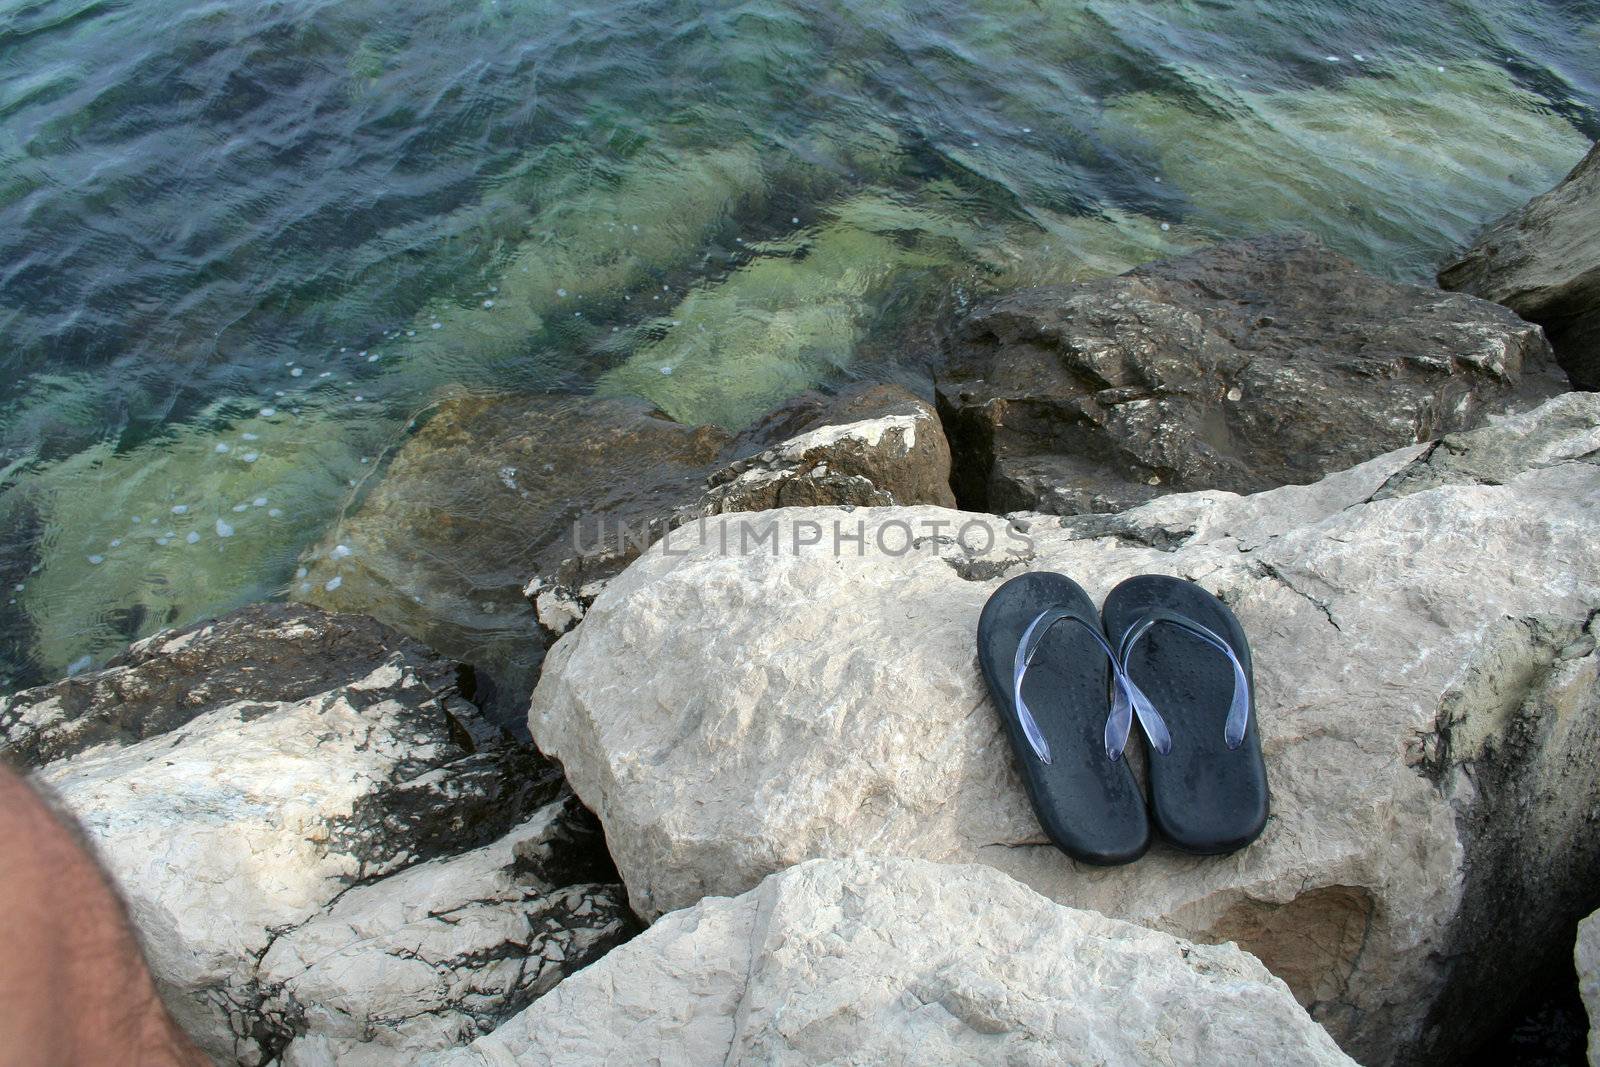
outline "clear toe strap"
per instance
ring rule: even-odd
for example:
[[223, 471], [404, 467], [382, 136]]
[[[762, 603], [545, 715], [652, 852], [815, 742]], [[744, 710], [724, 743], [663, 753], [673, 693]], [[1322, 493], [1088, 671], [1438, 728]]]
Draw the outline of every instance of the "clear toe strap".
[[1065, 609], [1049, 609], [1036, 616], [1023, 633], [1014, 658], [1013, 696], [1018, 718], [1024, 733], [1038, 758], [1047, 765], [1053, 762], [1049, 745], [1038, 723], [1022, 694], [1023, 682], [1027, 671], [1049, 631], [1057, 624], [1066, 621], [1074, 622], [1094, 639], [1109, 660], [1113, 674], [1113, 699], [1104, 734], [1104, 746], [1109, 760], [1116, 761], [1123, 755], [1131, 729], [1132, 718], [1136, 714], [1153, 747], [1164, 755], [1171, 747], [1170, 733], [1156, 709], [1125, 673], [1116, 654], [1098, 626]]
[[[1183, 630], [1223, 653], [1231, 665], [1233, 673], [1233, 690], [1224, 730], [1224, 739], [1229, 749], [1236, 749], [1243, 742], [1249, 718], [1250, 702], [1249, 682], [1242, 664], [1231, 645], [1223, 638], [1197, 622], [1174, 612], [1158, 609], [1147, 614], [1127, 630], [1121, 642], [1117, 658], [1125, 679], [1131, 650], [1155, 625], [1165, 623]], [[1129, 679], [1127, 683], [1144, 703], [1149, 703]]]

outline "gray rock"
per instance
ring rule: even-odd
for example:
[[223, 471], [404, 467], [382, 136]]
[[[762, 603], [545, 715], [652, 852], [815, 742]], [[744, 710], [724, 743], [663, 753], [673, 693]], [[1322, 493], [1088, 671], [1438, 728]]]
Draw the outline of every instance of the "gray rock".
[[434, 1067], [532, 1063], [562, 1065], [634, 1062], [681, 1064], [988, 1064], [1352, 1065], [1261, 963], [1230, 945], [1206, 946], [1055, 904], [992, 868], [863, 857], [807, 863], [773, 875], [737, 898], [712, 898], [666, 917], [628, 945], [565, 981], [553, 993], [467, 1048], [423, 1059]]
[[1438, 281], [1443, 288], [1466, 292], [1504, 305], [1545, 328], [1560, 363], [1576, 388], [1600, 389], [1600, 148], [1597, 144], [1559, 185], [1488, 227], [1469, 250], [1441, 270]]
[[829, 397], [810, 393], [784, 406], [738, 438], [712, 426], [684, 427], [633, 401], [515, 395], [471, 396], [445, 401], [401, 449], [366, 500], [302, 560], [309, 572], [290, 591], [297, 598], [333, 610], [366, 612], [480, 671], [495, 714], [520, 720], [546, 643], [575, 623], [602, 584], [669, 528], [704, 514], [795, 505], [950, 503], [948, 447], [932, 407], [898, 386], [864, 386]]
[[954, 484], [964, 507], [999, 512], [1026, 510], [1063, 514], [1122, 510], [1175, 490], [1223, 489], [1243, 493], [1308, 482], [1382, 452], [1478, 425], [1487, 415], [1560, 391], [1548, 346], [1537, 329], [1487, 301], [1372, 277], [1308, 237], [1284, 236], [1234, 242], [1095, 282], [1020, 291], [979, 310], [963, 325], [939, 382], [938, 400], [957, 459]]
[[308, 574], [291, 586], [292, 597], [332, 610], [368, 613], [450, 657], [473, 665], [490, 688], [488, 695], [494, 714], [519, 718], [544, 646], [532, 609], [522, 592], [530, 575], [559, 573], [565, 560], [578, 558], [565, 577], [573, 589], [610, 573], [636, 551], [618, 531], [640, 529], [699, 492], [703, 479], [732, 438], [714, 427], [688, 428], [664, 419], [639, 402], [514, 394], [458, 397], [444, 402], [398, 452], [382, 478], [356, 509], [303, 557]]
[[367, 618], [331, 615], [306, 606], [259, 606], [213, 622], [144, 640], [104, 671], [17, 695], [0, 705], [0, 746], [34, 766], [34, 780], [75, 817], [129, 905], [162, 996], [179, 1022], [211, 1055], [230, 1062], [346, 1063], [356, 1050], [439, 1048], [481, 1034], [632, 933], [631, 918], [598, 836], [549, 763], [490, 724], [459, 692], [455, 666]]
[[[699, 498], [676, 508], [650, 525], [660, 536], [712, 515], [812, 506], [891, 506], [915, 503], [953, 506], [950, 449], [934, 407], [898, 385], [866, 384], [829, 396], [808, 391], [778, 408], [738, 436], [726, 452], [735, 458], [710, 472]], [[564, 560], [554, 575], [537, 574], [524, 589], [541, 625], [552, 640], [576, 625], [605, 583], [635, 557], [646, 542], [642, 538]]]
[[491, 845], [445, 859], [432, 860], [370, 884], [352, 888], [311, 920], [276, 937], [262, 957], [254, 975], [261, 998], [259, 1027], [287, 1037], [281, 1061], [290, 1067], [385, 1066], [409, 1054], [461, 1044], [487, 1032], [552, 989], [567, 976], [627, 940], [636, 931], [621, 885], [552, 883], [531, 876], [520, 861], [522, 850], [541, 847], [548, 836], [560, 833], [566, 808], [557, 802]]
[[[994, 517], [935, 509], [792, 509], [757, 517], [721, 516], [704, 542], [650, 550], [600, 593], [586, 619], [554, 647], [529, 713], [532, 733], [599, 816], [636, 910], [654, 917], [714, 894], [737, 895], [790, 864], [862, 851], [996, 866], [1055, 900], [1203, 941], [1235, 940], [1260, 958], [1357, 1060], [1374, 1065], [1447, 1061], [1493, 1027], [1507, 997], [1589, 910], [1600, 857], [1600, 656], [1594, 649], [1600, 599], [1600, 469], [1594, 456], [1600, 396], [1569, 393], [1533, 411], [1451, 439], [1447, 449], [1413, 445], [1314, 483], [1245, 496], [1215, 491], [1170, 496], [1114, 517], [1029, 518], [1025, 532]], [[1228, 600], [1251, 635], [1274, 814], [1260, 841], [1233, 857], [1196, 858], [1160, 848], [1128, 868], [1080, 867], [1049, 846], [1032, 813], [973, 658], [977, 613], [1000, 580], [1026, 568], [1060, 570], [1099, 596], [1132, 573], [1165, 572], [1199, 580]], [[774, 530], [777, 549], [744, 553], [715, 535], [753, 521]], [[836, 523], [865, 535], [860, 547], [834, 552], [830, 537], [795, 550], [796, 534]]]
[[1579, 924], [1574, 956], [1580, 991], [1590, 1023], [1588, 1046], [1588, 1062], [1593, 1067], [1600, 1065], [1600, 911], [1587, 917]]
[[[954, 507], [955, 501], [950, 485], [951, 459], [949, 447], [933, 406], [900, 387], [879, 384], [858, 387], [826, 399], [801, 398], [770, 415], [758, 429], [768, 440], [781, 429], [782, 439], [752, 455], [737, 460], [710, 475], [707, 490], [692, 510], [693, 516], [767, 510], [778, 507], [847, 505], [878, 506], [921, 504]], [[748, 449], [751, 434], [739, 443]]]
[[[403, 663], [419, 687], [446, 695], [455, 692], [458, 667], [370, 618], [281, 604], [262, 604], [175, 632], [168, 630], [135, 643], [100, 670], [22, 692], [0, 700], [0, 754], [20, 767], [37, 767], [101, 744], [127, 744], [177, 729], [200, 715], [237, 702], [279, 703], [294, 702], [331, 689], [393, 660]], [[458, 700], [449, 706], [466, 709], [463, 718], [474, 726], [480, 721], [476, 711]]]

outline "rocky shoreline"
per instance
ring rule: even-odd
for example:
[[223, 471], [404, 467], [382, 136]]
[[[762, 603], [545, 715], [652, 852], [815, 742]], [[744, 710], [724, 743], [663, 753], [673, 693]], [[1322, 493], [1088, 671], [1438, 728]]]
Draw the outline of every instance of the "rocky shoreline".
[[[1562, 187], [1493, 227], [1440, 282], [1501, 301], [1378, 280], [1300, 236], [1234, 242], [1096, 282], [1021, 291], [965, 314], [930, 378], [801, 395], [738, 434], [681, 425], [638, 405], [509, 395], [458, 399], [435, 411], [353, 513], [304, 559], [294, 598], [140, 641], [107, 666], [0, 702], [0, 756], [25, 768], [76, 817], [125, 896], [168, 1007], [217, 1062], [284, 1063], [854, 1062], [1074, 1062], [1431, 1064], [1460, 1061], [1503, 1025], [1513, 989], [1575, 949], [1583, 997], [1600, 1012], [1600, 907], [1600, 394], [1566, 391], [1594, 386], [1595, 154]], [[1074, 575], [1093, 595], [1142, 570], [1191, 577], [1220, 594], [1252, 634], [1274, 814], [1260, 842], [1233, 857], [1197, 858], [1159, 849], [1125, 869], [1083, 868], [1047, 845], [1029, 809], [974, 664], [972, 636], [981, 604], [1005, 576], [1041, 567]]]

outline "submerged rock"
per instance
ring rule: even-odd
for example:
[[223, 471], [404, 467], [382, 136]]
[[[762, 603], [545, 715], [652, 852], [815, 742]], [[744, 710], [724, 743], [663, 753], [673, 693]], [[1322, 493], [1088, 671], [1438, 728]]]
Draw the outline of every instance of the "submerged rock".
[[[1594, 758], [1600, 702], [1595, 606], [1600, 603], [1600, 397], [1569, 393], [1532, 412], [1428, 446], [1411, 446], [1314, 483], [1242, 497], [1216, 491], [1172, 496], [1119, 515], [1030, 520], [1026, 532], [993, 517], [933, 509], [791, 509], [749, 521], [733, 515], [708, 522], [714, 532], [756, 520], [777, 532], [760, 550], [732, 559], [711, 536], [678, 555], [653, 548], [606, 587], [581, 625], [553, 647], [529, 714], [533, 735], [599, 816], [636, 910], [653, 917], [715, 894], [737, 894], [795, 862], [863, 851], [997, 866], [1055, 900], [1206, 941], [1234, 940], [1262, 959], [1355, 1058], [1372, 1065], [1447, 1060], [1495, 1025], [1504, 990], [1568, 945], [1572, 924], [1596, 905], [1593, 871], [1600, 868], [1600, 765]], [[1097, 597], [1127, 575], [1151, 571], [1195, 578], [1224, 596], [1251, 635], [1274, 813], [1261, 840], [1238, 855], [1202, 859], [1159, 848], [1131, 867], [1092, 870], [1067, 860], [1041, 834], [973, 659], [979, 609], [1001, 579], [1025, 569], [1052, 569], [1076, 577]], [[800, 534], [836, 523], [864, 539], [844, 552]]]
[[373, 492], [304, 560], [307, 572], [294, 586], [295, 597], [335, 610], [366, 611], [448, 655], [472, 663], [492, 686], [497, 713], [521, 720], [548, 634], [559, 634], [576, 621], [602, 584], [669, 528], [707, 514], [795, 505], [951, 503], [949, 449], [933, 407], [899, 387], [865, 385], [828, 397], [808, 393], [737, 439], [716, 427], [682, 427], [636, 401], [515, 395], [471, 396], [449, 401], [404, 445]]
[[163, 998], [181, 1025], [215, 1058], [257, 1065], [296, 1049], [292, 1063], [330, 1063], [357, 1042], [412, 1049], [442, 1047], [483, 1032], [628, 935], [630, 921], [619, 884], [554, 881], [535, 872], [522, 854], [568, 848], [574, 814], [553, 767], [491, 725], [457, 690], [455, 666], [370, 620], [281, 605], [253, 608], [211, 624], [154, 636], [134, 647], [111, 669], [24, 693], [0, 703], [0, 753], [36, 767], [33, 779], [74, 816], [126, 900]]
[[1053, 903], [991, 867], [877, 858], [809, 862], [771, 876], [738, 898], [712, 898], [665, 918], [634, 941], [564, 982], [554, 993], [467, 1048], [424, 1059], [435, 1067], [520, 1063], [579, 1064], [648, 1060], [666, 1063], [883, 1063], [964, 1064], [1027, 1063], [1308, 1065], [1352, 1063], [1263, 966], [1236, 947], [1201, 945]]
[[520, 714], [543, 645], [522, 589], [531, 574], [552, 573], [569, 557], [611, 551], [697, 491], [730, 437], [713, 427], [688, 428], [652, 413], [648, 406], [633, 401], [504, 394], [461, 397], [445, 402], [403, 446], [376, 487], [303, 561], [308, 573], [294, 584], [292, 596], [329, 609], [366, 612], [452, 657], [471, 663], [499, 688], [494, 701], [507, 714]]
[[1578, 389], [1600, 389], [1600, 145], [1596, 145], [1556, 187], [1489, 226], [1469, 249], [1439, 271], [1439, 285], [1501, 303], [1545, 328], [1560, 363]]
[[1377, 279], [1307, 237], [1285, 236], [1228, 243], [1109, 279], [1016, 292], [976, 312], [965, 323], [939, 383], [938, 399], [956, 455], [955, 490], [965, 507], [1000, 512], [1027, 510], [1064, 514], [1120, 510], [1175, 490], [1217, 489], [1244, 492], [1306, 482], [1384, 451], [1473, 426], [1519, 401], [1558, 392], [1547, 345], [1536, 327], [1485, 301]]

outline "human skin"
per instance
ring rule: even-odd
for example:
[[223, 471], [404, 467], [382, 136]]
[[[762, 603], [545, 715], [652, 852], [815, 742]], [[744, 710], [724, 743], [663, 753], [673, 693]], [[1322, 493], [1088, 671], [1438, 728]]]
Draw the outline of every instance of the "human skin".
[[11, 770], [0, 764], [0, 1067], [45, 1067], [112, 1064], [145, 1067], [206, 1067], [210, 1062], [175, 1025], [158, 997], [124, 907], [75, 828]]

